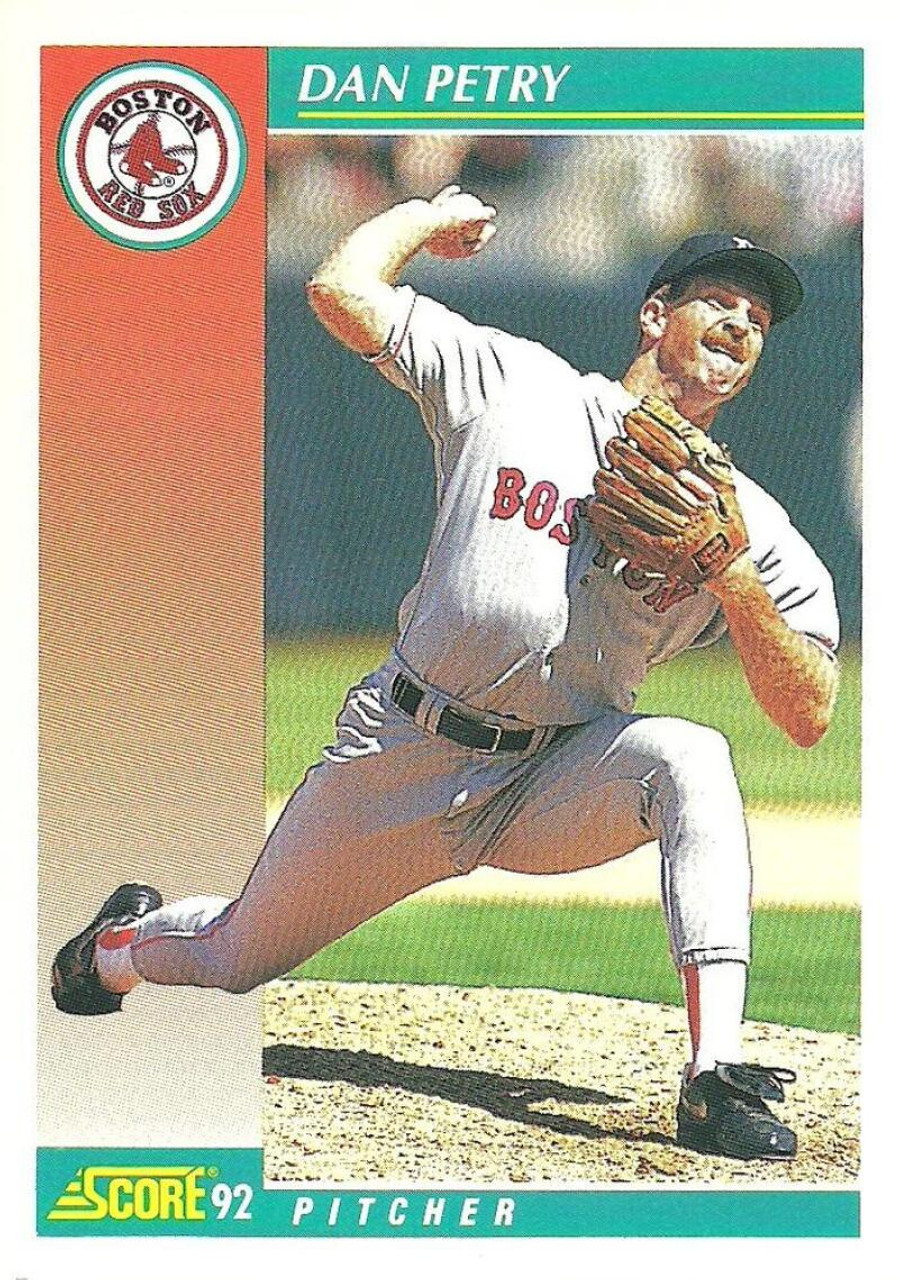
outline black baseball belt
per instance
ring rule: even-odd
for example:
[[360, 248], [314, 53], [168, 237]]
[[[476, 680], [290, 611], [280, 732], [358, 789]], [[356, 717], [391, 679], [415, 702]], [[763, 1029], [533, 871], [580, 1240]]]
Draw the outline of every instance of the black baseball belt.
[[[507, 751], [524, 751], [530, 746], [536, 730], [506, 730], [473, 717], [462, 714], [447, 705], [440, 713], [435, 729], [437, 734], [465, 747], [490, 754]], [[402, 673], [395, 677], [391, 690], [391, 698], [396, 705], [413, 719], [427, 691]]]

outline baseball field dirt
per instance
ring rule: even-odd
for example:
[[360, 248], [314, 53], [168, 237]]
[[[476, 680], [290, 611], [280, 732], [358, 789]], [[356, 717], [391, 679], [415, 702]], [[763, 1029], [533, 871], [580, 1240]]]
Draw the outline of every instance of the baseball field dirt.
[[781, 1164], [701, 1156], [674, 1146], [674, 1110], [685, 1049], [684, 1014], [680, 1008], [596, 996], [546, 991], [280, 980], [266, 988], [263, 1065], [265, 1175], [268, 1180], [330, 1184], [390, 1183], [394, 1185], [673, 1183], [754, 1184], [853, 1184], [858, 1174], [859, 1104], [859, 1038], [762, 1023], [746, 1023], [747, 1060], [793, 1068], [799, 1077], [777, 1113], [799, 1132], [800, 1153], [795, 1161]]

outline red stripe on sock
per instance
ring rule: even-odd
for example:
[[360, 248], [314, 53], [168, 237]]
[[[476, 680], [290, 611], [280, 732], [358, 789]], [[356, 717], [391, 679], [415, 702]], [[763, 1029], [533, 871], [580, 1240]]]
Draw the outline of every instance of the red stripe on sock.
[[684, 966], [682, 971], [684, 982], [685, 998], [693, 1058], [695, 1062], [699, 1050], [701, 1021], [700, 1014], [699, 983], [698, 967], [694, 964]]

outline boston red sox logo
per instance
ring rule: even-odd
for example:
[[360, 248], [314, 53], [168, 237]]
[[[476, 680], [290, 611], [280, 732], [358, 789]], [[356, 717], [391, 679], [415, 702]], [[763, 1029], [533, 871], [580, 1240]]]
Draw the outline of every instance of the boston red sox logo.
[[62, 183], [71, 204], [87, 223], [107, 238], [130, 247], [154, 249], [179, 247], [210, 230], [228, 211], [241, 188], [245, 167], [245, 143], [240, 121], [232, 105], [214, 84], [189, 69], [168, 64], [140, 63], [116, 69], [92, 83], [72, 106], [61, 129], [58, 158]]
[[[124, 140], [111, 144], [111, 154], [122, 153], [119, 162], [119, 172], [135, 183], [135, 192], [142, 193], [147, 187], [174, 186], [176, 176], [188, 173], [187, 157], [192, 167], [196, 166], [197, 144], [188, 132], [186, 142], [165, 147], [162, 139], [161, 111], [151, 111], [142, 120], [138, 115], [135, 126]], [[208, 128], [208, 121], [200, 120], [198, 128]]]

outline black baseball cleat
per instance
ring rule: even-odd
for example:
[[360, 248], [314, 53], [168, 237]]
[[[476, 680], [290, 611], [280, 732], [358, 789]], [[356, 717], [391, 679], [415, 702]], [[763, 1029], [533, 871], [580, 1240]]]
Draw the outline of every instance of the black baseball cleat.
[[692, 1080], [683, 1079], [677, 1111], [677, 1143], [700, 1152], [745, 1159], [788, 1160], [795, 1157], [797, 1148], [796, 1134], [773, 1115], [766, 1103], [784, 1101], [783, 1084], [796, 1081], [795, 1072], [782, 1068], [719, 1063], [714, 1070], [702, 1072]]
[[142, 884], [123, 884], [107, 899], [88, 927], [64, 945], [55, 957], [52, 968], [51, 992], [57, 1008], [64, 1013], [88, 1016], [117, 1012], [122, 1008], [123, 995], [109, 991], [100, 984], [95, 965], [95, 944], [97, 936], [105, 929], [114, 925], [126, 925], [162, 906], [162, 897], [156, 889]]

